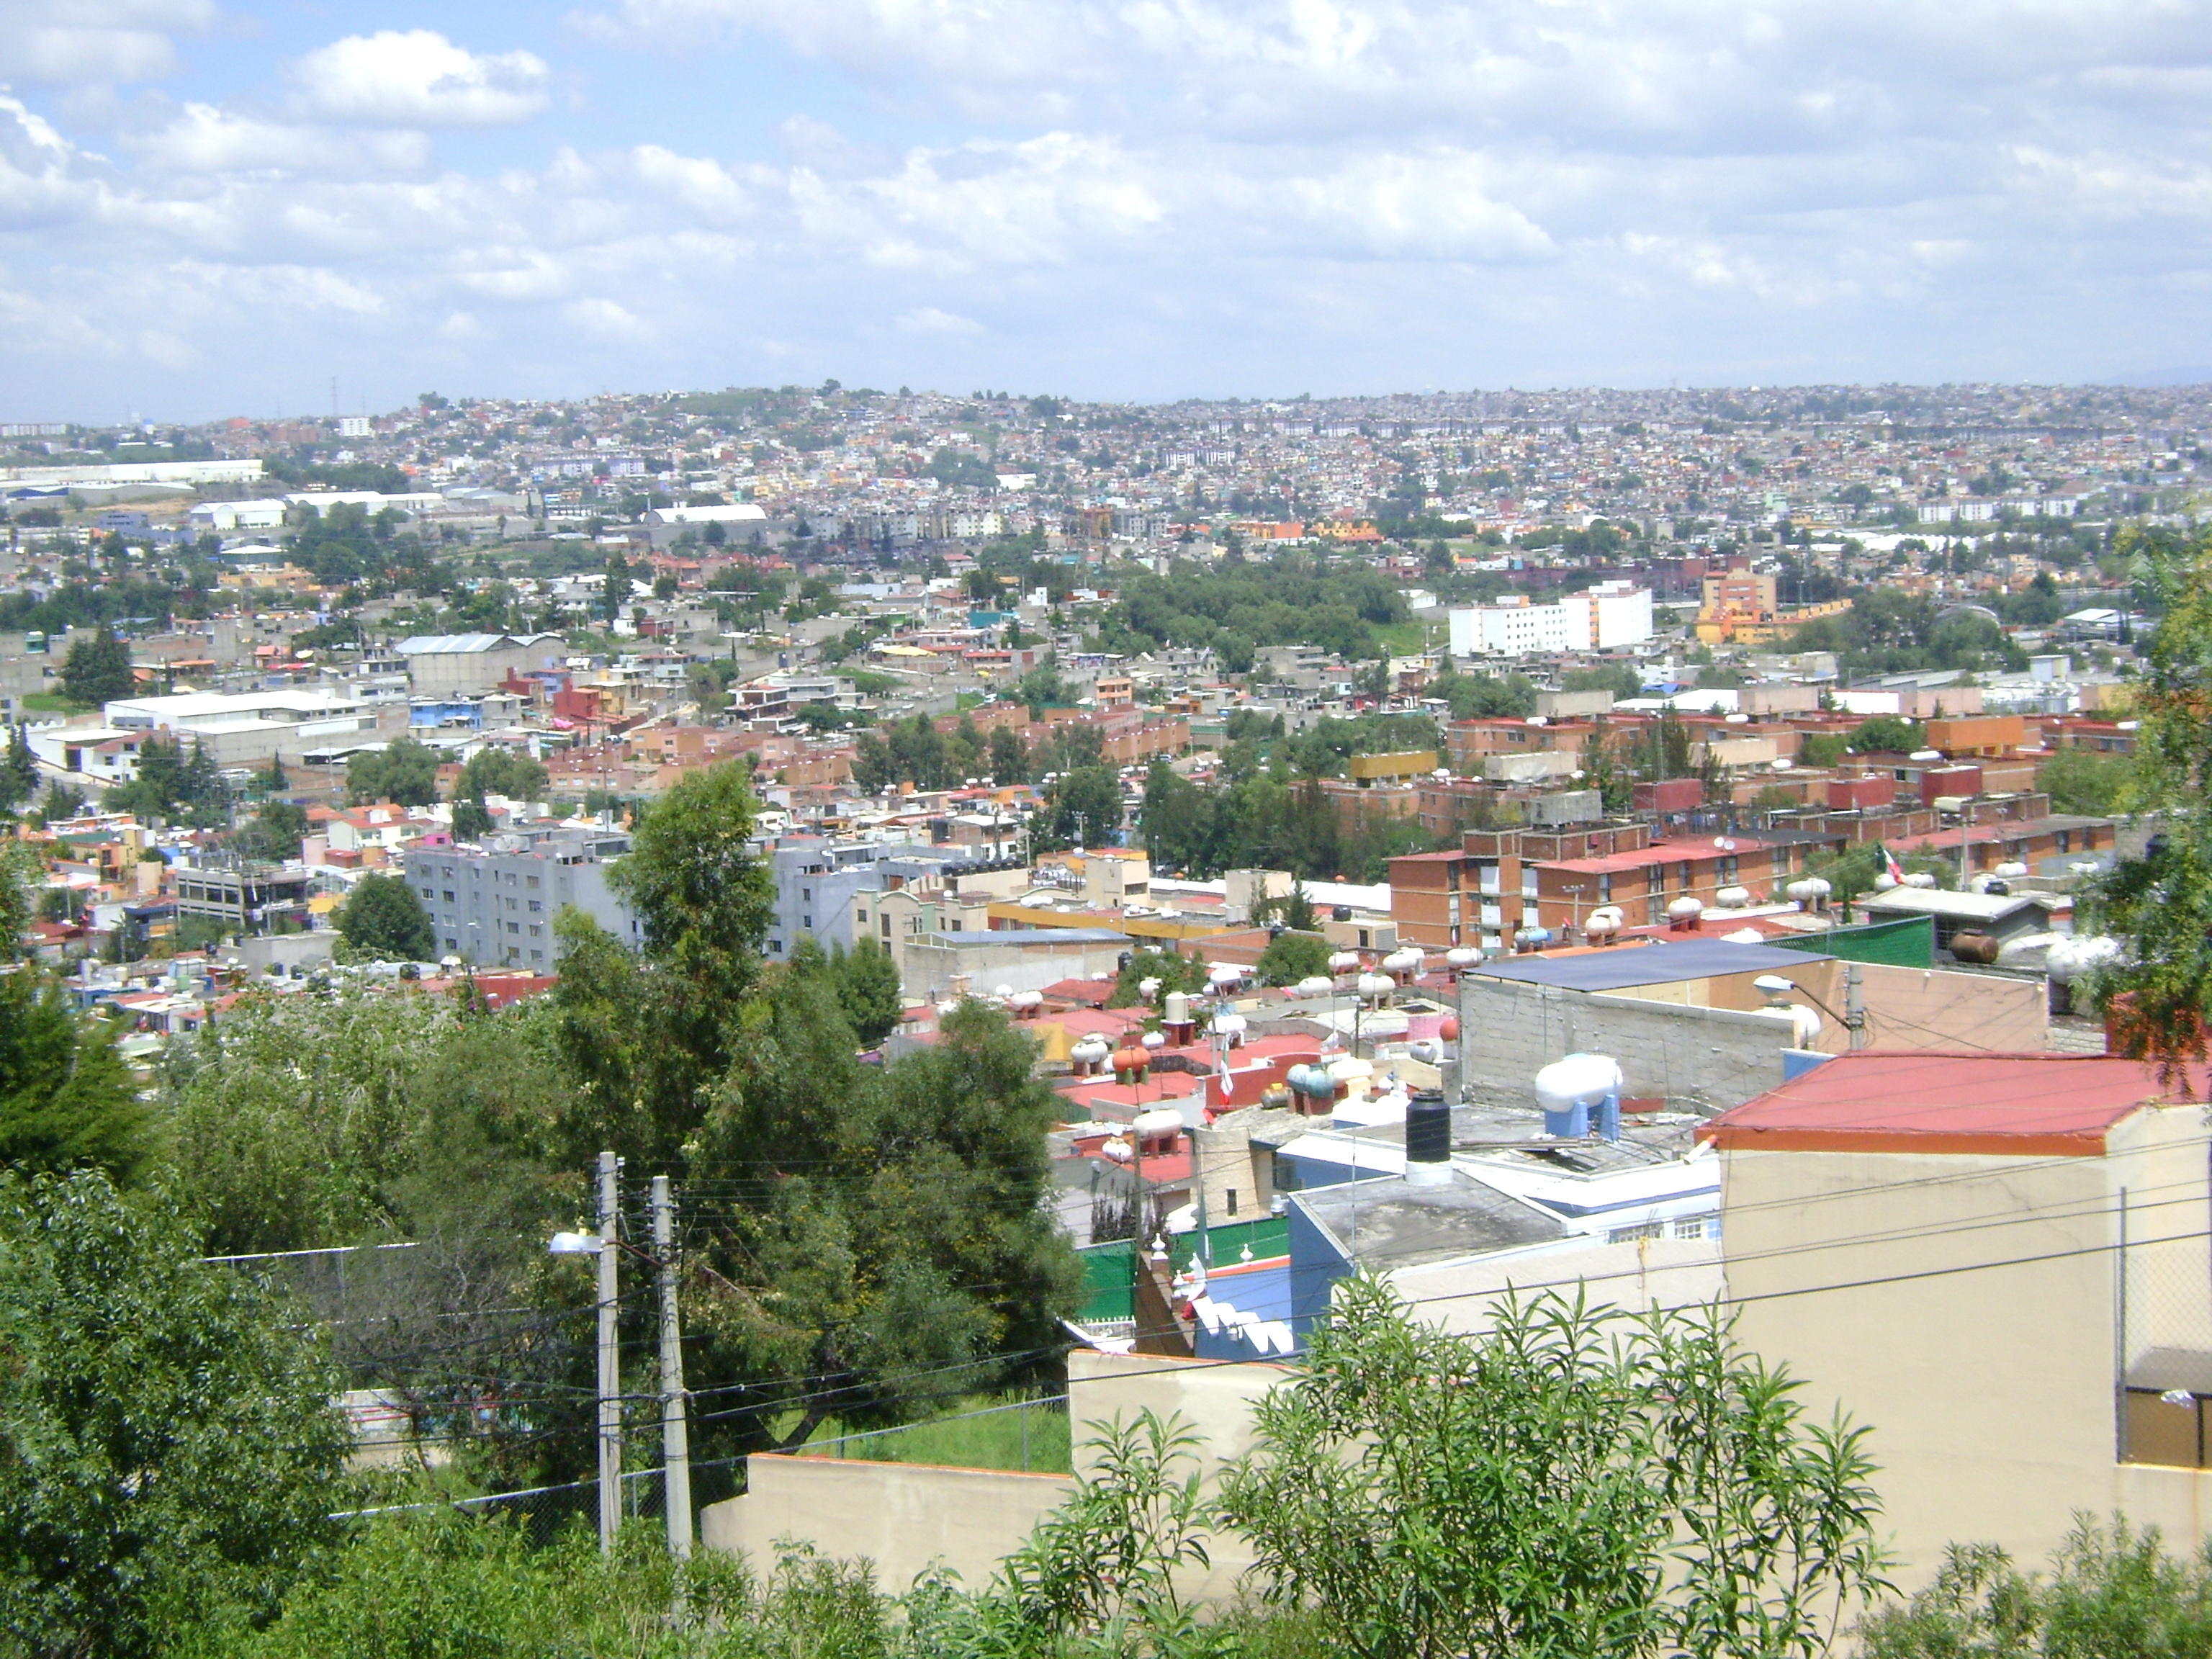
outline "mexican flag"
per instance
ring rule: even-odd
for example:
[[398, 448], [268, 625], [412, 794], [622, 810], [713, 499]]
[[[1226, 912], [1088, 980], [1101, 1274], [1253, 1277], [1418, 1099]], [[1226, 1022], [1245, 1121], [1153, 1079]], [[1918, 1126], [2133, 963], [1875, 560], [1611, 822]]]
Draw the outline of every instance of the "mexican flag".
[[1893, 882], [1901, 884], [1905, 873], [1885, 844], [1877, 843], [1877, 849], [1885, 872]]

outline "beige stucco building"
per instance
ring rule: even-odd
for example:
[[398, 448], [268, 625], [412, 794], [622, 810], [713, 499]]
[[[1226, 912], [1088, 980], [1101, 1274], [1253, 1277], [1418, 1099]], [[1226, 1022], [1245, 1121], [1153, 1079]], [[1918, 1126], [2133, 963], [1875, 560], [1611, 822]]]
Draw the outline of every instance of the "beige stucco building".
[[1747, 1345], [1804, 1380], [1806, 1405], [1820, 1419], [1838, 1407], [1869, 1426], [1904, 1587], [1925, 1583], [1950, 1541], [1990, 1540], [2038, 1567], [2059, 1547], [2078, 1511], [2160, 1526], [2185, 1551], [2206, 1534], [2212, 1483], [2212, 1187], [2202, 1087], [2166, 1087], [2150, 1067], [2117, 1057], [1865, 1052], [1842, 1055], [1716, 1120], [1708, 1131], [1723, 1159], [1722, 1237], [1726, 1285]]

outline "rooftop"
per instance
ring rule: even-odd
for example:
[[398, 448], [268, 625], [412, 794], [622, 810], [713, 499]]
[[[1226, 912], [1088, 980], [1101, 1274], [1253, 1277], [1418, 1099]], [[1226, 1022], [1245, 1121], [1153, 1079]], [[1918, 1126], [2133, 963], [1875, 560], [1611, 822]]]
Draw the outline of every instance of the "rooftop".
[[1469, 971], [1476, 975], [1586, 992], [1597, 992], [1747, 973], [1776, 973], [1786, 976], [1803, 970], [1808, 961], [1823, 959], [1821, 953], [1735, 942], [1715, 936], [1571, 952], [1517, 957], [1482, 963]]
[[2101, 1157], [2109, 1128], [2145, 1106], [2178, 1103], [2202, 1096], [2202, 1086], [2162, 1085], [2154, 1068], [2138, 1060], [2109, 1056], [1856, 1052], [1840, 1055], [1711, 1121], [1699, 1133], [1725, 1152], [1753, 1150]]
[[1571, 1235], [1562, 1222], [1525, 1202], [1456, 1172], [1447, 1184], [1415, 1186], [1401, 1178], [1364, 1181], [1292, 1194], [1292, 1200], [1329, 1233], [1345, 1255], [1362, 1265], [1394, 1268], [1556, 1241]]

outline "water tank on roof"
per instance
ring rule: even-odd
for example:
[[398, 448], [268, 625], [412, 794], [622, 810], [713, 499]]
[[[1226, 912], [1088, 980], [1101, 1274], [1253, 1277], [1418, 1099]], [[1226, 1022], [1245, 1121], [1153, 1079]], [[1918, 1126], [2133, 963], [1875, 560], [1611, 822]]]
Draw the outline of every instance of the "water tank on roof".
[[1619, 1139], [1619, 1097], [1625, 1082], [1620, 1064], [1609, 1056], [1586, 1053], [1570, 1054], [1540, 1069], [1534, 1082], [1539, 1102], [1545, 1114], [1547, 1133], [1561, 1138], [1581, 1139], [1589, 1134], [1593, 1111], [1597, 1112], [1599, 1133], [1607, 1139]]

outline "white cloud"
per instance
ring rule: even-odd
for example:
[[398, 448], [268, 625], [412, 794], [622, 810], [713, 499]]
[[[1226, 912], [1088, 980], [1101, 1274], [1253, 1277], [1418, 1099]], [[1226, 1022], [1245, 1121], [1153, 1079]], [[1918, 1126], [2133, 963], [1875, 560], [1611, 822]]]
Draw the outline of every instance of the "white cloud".
[[643, 322], [623, 304], [602, 296], [574, 301], [562, 307], [562, 316], [574, 326], [596, 336], [625, 341], [645, 338], [649, 332]]
[[388, 176], [419, 172], [432, 160], [427, 136], [405, 130], [348, 131], [298, 123], [265, 120], [197, 102], [185, 104], [161, 125], [128, 135], [124, 143], [148, 166], [168, 173], [217, 174], [241, 172]]
[[67, 86], [107, 85], [156, 79], [171, 72], [178, 64], [174, 36], [204, 33], [218, 15], [210, 0], [0, 0], [0, 78], [20, 83]]
[[313, 118], [350, 123], [414, 127], [476, 127], [514, 125], [533, 118], [548, 106], [549, 68], [543, 59], [525, 50], [499, 54], [474, 54], [431, 30], [415, 29], [347, 37], [308, 53], [285, 69], [295, 88], [295, 107]]
[[[921, 384], [923, 369], [1121, 393], [1437, 381], [1914, 374], [1941, 379], [2041, 353], [2055, 374], [2140, 363], [2212, 327], [2212, 0], [1765, 0], [1758, 9], [1711, 0], [594, 0], [586, 38], [704, 60], [642, 112], [611, 97], [572, 126], [551, 100], [559, 51], [477, 53], [429, 29], [352, 34], [282, 67], [274, 88], [222, 100], [188, 76], [125, 105], [103, 86], [178, 67], [173, 42], [217, 21], [203, 0], [0, 0], [0, 73], [35, 47], [72, 92], [0, 106], [1, 380], [65, 340], [84, 362], [182, 362], [135, 343], [149, 316], [196, 356], [191, 388], [240, 362], [403, 362], [451, 389], [469, 368], [488, 391], [583, 370], [613, 385], [685, 381], [706, 361]], [[433, 133], [543, 118], [546, 138], [443, 143]], [[752, 55], [738, 128], [724, 120], [732, 46]], [[867, 106], [840, 127], [825, 119], [825, 78]], [[92, 153], [95, 103], [112, 118], [117, 166]], [[766, 158], [716, 135], [768, 128]], [[880, 348], [912, 356], [872, 369], [845, 354]], [[809, 75], [775, 78], [790, 53], [815, 60]]]
[[933, 307], [924, 306], [906, 312], [896, 319], [896, 326], [902, 332], [919, 335], [948, 336], [959, 337], [972, 337], [983, 331], [981, 325], [970, 319]]

